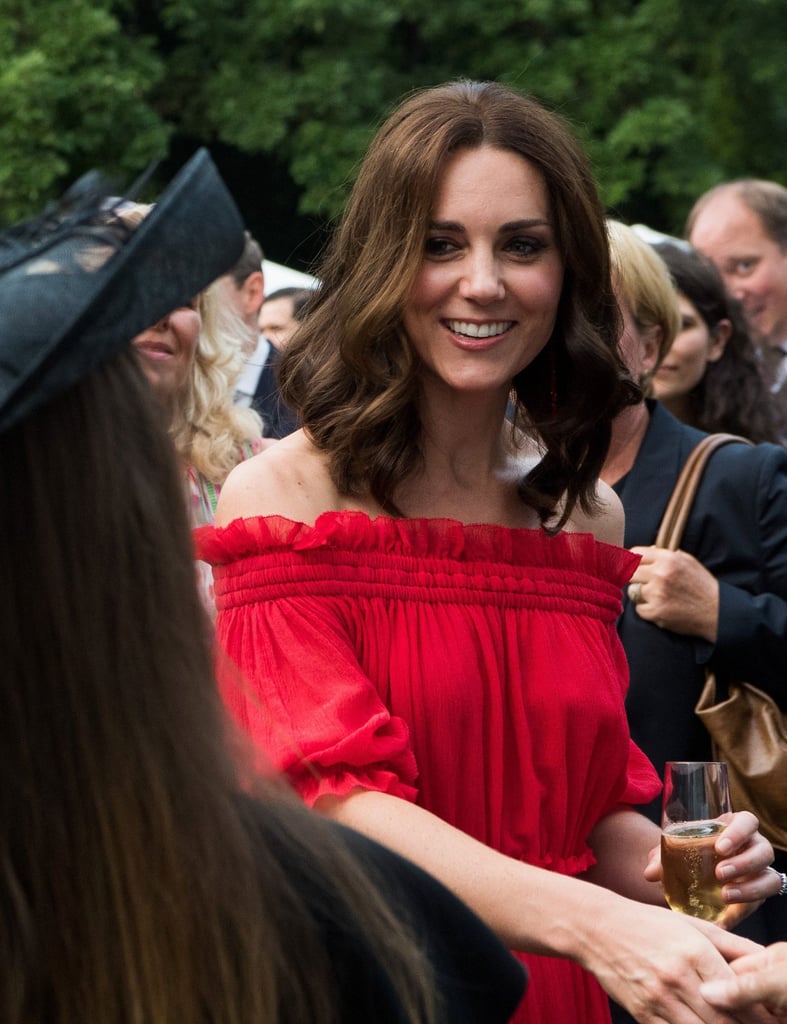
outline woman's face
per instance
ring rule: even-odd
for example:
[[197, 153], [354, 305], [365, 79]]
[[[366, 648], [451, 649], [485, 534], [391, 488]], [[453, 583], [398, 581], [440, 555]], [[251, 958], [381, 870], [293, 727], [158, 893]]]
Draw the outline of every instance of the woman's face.
[[713, 333], [694, 305], [682, 294], [678, 294], [681, 317], [681, 328], [653, 379], [654, 395], [661, 400], [669, 400], [689, 394], [704, 376], [708, 363], [717, 361], [723, 353], [726, 340], [726, 333], [720, 324]]
[[175, 309], [156, 324], [142, 332], [131, 341], [140, 359], [140, 363], [151, 385], [159, 398], [167, 402], [182, 390], [192, 370], [198, 341], [201, 323], [198, 298], [194, 298], [191, 305]]
[[563, 282], [563, 260], [557, 248], [545, 181], [540, 171], [516, 153], [487, 147], [457, 151], [446, 164], [434, 203], [423, 260], [402, 316], [405, 331], [426, 367], [431, 380], [455, 392], [493, 391], [508, 394], [514, 376], [530, 364], [547, 342], [553, 330]]

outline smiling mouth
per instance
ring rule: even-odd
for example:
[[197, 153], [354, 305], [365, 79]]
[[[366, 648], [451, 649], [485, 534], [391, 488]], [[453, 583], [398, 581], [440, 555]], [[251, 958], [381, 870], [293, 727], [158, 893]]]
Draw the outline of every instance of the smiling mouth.
[[445, 320], [447, 327], [455, 334], [473, 339], [487, 339], [503, 334], [514, 326], [515, 321], [505, 321], [481, 323], [481, 324], [458, 320]]
[[149, 341], [141, 341], [135, 343], [135, 349], [144, 355], [154, 358], [159, 358], [170, 357], [174, 355], [172, 348], [161, 342]]

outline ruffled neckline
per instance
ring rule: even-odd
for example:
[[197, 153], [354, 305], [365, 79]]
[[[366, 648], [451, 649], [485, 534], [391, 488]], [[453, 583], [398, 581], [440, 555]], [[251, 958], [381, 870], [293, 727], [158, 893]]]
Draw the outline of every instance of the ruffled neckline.
[[448, 558], [464, 562], [488, 562], [512, 565], [527, 564], [559, 568], [578, 568], [623, 586], [631, 577], [640, 557], [623, 548], [596, 540], [591, 533], [562, 532], [552, 537], [543, 531], [482, 523], [468, 524], [445, 518], [396, 518], [384, 515], [372, 517], [360, 510], [326, 511], [311, 525], [278, 516], [260, 516], [233, 520], [227, 527], [204, 526], [194, 531], [198, 558], [215, 565], [223, 565], [283, 548], [295, 551], [342, 550], [358, 553], [370, 552], [417, 558]]

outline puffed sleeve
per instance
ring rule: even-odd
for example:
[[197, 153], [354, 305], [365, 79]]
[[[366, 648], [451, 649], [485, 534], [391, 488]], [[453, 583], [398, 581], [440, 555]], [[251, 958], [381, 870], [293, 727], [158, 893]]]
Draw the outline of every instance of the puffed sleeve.
[[220, 659], [218, 671], [223, 698], [237, 722], [277, 768], [285, 773], [305, 801], [311, 805], [323, 794], [343, 795], [357, 787], [382, 791], [414, 801], [417, 770], [406, 723], [390, 713], [369, 678], [362, 671], [347, 633], [352, 627], [340, 605], [313, 596], [266, 600], [255, 594], [257, 587], [253, 578], [246, 580], [243, 599], [223, 606], [221, 569], [217, 569], [217, 643], [227, 656]]

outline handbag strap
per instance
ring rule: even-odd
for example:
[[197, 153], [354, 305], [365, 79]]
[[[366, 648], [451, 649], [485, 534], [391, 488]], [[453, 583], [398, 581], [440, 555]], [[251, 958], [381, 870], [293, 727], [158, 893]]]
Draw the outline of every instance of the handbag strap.
[[656, 546], [676, 551], [680, 546], [684, 529], [698, 488], [707, 463], [710, 457], [717, 448], [730, 443], [741, 443], [752, 445], [751, 441], [741, 436], [724, 433], [718, 433], [705, 436], [691, 452], [678, 478], [664, 513], [655, 542]]

